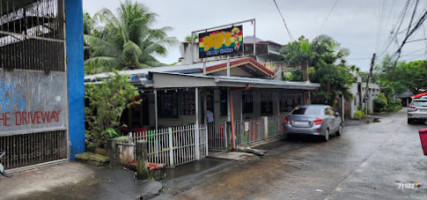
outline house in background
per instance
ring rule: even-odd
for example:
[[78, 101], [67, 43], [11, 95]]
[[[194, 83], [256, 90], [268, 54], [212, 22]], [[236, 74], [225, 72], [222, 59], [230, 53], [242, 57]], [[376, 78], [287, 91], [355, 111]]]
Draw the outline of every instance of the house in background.
[[395, 98], [397, 98], [401, 99], [402, 105], [404, 107], [408, 107], [411, 102], [412, 98], [411, 98], [414, 94], [408, 89], [405, 90], [405, 91], [399, 94], [397, 94]]
[[[280, 68], [286, 67], [284, 64], [284, 57], [280, 55], [280, 50], [283, 45], [276, 43], [272, 41], [265, 41], [261, 39], [251, 36], [244, 36], [243, 41], [244, 51], [241, 53], [234, 56], [239, 57], [250, 57], [252, 58], [261, 64], [266, 68], [273, 72], [278, 72]], [[197, 63], [204, 62], [198, 58], [199, 49], [199, 44], [197, 43], [183, 42], [181, 45], [181, 51], [182, 57], [180, 60], [180, 64], [186, 64]], [[220, 56], [206, 59], [208, 62], [218, 60], [220, 59], [225, 60], [227, 56]], [[254, 43], [256, 47], [255, 56], [254, 56]]]
[[2, 160], [6, 169], [18, 171], [39, 165], [50, 163], [55, 163], [74, 158], [74, 154], [85, 152], [84, 115], [84, 77], [83, 54], [83, 23], [82, 0], [1, 0], [0, 5], [0, 28], [1, 32], [0, 37], [0, 146], [6, 153]]
[[[354, 116], [354, 112], [358, 110], [361, 105], [362, 107], [365, 103], [363, 101], [367, 85], [367, 84], [362, 82], [360, 75], [357, 79], [357, 82], [352, 84], [349, 90], [353, 96], [353, 97], [352, 101], [348, 102], [347, 100], [345, 103], [345, 116], [349, 118], [353, 118]], [[368, 108], [372, 113], [373, 111], [373, 100], [380, 95], [380, 88], [377, 84], [373, 83], [369, 83], [368, 88], [367, 104]]]

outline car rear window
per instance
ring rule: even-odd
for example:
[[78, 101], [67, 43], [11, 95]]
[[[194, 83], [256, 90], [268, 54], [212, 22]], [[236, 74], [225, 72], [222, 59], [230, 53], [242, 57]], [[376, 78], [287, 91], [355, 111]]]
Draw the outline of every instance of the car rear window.
[[291, 114], [296, 115], [321, 115], [322, 111], [323, 113], [323, 108], [319, 107], [296, 107]]
[[427, 107], [427, 101], [414, 101], [413, 104], [414, 107]]

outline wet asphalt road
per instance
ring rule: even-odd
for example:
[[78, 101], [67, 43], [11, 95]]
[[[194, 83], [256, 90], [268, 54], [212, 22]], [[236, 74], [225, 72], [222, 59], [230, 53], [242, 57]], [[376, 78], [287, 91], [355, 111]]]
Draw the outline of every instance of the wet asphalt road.
[[[381, 116], [381, 122], [345, 127], [343, 135], [339, 137], [333, 137], [326, 143], [316, 138], [308, 137], [298, 137], [291, 140], [284, 140], [275, 142], [261, 147], [270, 150], [263, 158], [243, 163], [237, 163], [225, 165], [216, 170], [197, 176], [192, 176], [164, 183], [164, 191], [155, 199], [423, 199], [427, 199], [427, 156], [423, 155], [417, 130], [427, 128], [425, 124], [411, 125], [406, 125], [406, 109], [386, 116]], [[398, 188], [404, 184], [409, 187], [414, 183], [422, 184], [420, 188]]]

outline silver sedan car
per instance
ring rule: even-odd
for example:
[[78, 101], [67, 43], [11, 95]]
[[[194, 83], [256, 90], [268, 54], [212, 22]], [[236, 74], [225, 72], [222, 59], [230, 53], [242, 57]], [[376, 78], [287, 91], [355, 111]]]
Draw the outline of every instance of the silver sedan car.
[[325, 142], [329, 140], [330, 133], [335, 133], [338, 137], [342, 132], [342, 120], [339, 113], [334, 111], [334, 109], [327, 105], [306, 105], [302, 106], [298, 106], [284, 119], [285, 125], [285, 134], [289, 135], [292, 134], [308, 134], [312, 135], [321, 136]]
[[408, 124], [412, 124], [415, 121], [423, 121], [423, 122], [427, 121], [427, 99], [426, 99], [420, 98], [422, 99], [413, 99], [410, 105], [409, 106], [407, 113], [407, 120]]

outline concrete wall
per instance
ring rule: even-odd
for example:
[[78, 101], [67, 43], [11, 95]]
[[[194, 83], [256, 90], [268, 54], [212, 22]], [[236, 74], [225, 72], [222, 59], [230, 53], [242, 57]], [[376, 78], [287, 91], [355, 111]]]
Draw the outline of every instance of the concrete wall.
[[[349, 89], [352, 94], [353, 94], [353, 98], [351, 102], [347, 102], [350, 106], [350, 111], [349, 115], [352, 119], [354, 116], [354, 112], [358, 109], [360, 102], [358, 87], [358, 83], [353, 83], [350, 89]], [[369, 90], [368, 103], [368, 107], [371, 112], [373, 112], [373, 100], [379, 96], [380, 92], [380, 87], [376, 84], [371, 84], [373, 83], [369, 84]], [[362, 99], [363, 99], [365, 92], [366, 87], [366, 83], [360, 83], [361, 85], [361, 91]]]
[[83, 31], [83, 17], [82, 0], [65, 0], [65, 10], [66, 32], [67, 70], [69, 115], [69, 139], [71, 144], [70, 147], [70, 159], [73, 160], [75, 159], [74, 155], [85, 151], [85, 132], [84, 109], [84, 78]]

